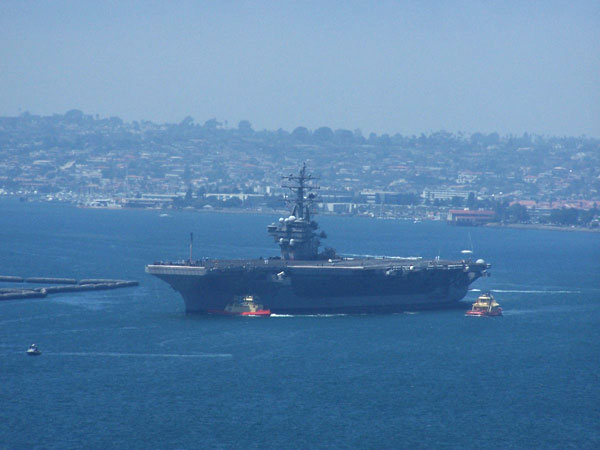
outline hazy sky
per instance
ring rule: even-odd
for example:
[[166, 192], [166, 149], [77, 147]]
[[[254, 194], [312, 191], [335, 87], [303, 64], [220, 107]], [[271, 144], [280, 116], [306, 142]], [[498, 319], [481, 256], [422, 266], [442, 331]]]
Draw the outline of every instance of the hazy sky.
[[0, 4], [0, 115], [16, 115], [24, 111], [45, 115], [77, 108], [89, 114], [116, 115], [126, 120], [180, 121], [189, 114], [199, 123], [213, 117], [234, 127], [242, 118], [250, 121], [255, 129], [288, 129], [301, 125], [313, 129], [320, 126], [408, 134], [441, 130], [475, 132], [524, 133], [600, 136], [600, 0], [589, 1], [324, 1], [69, 1], [3, 0]]

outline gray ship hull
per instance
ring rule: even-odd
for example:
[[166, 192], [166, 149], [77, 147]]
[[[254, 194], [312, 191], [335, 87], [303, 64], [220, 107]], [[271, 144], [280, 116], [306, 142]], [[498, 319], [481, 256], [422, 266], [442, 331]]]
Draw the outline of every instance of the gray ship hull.
[[146, 271], [170, 284], [184, 299], [186, 312], [195, 313], [221, 312], [236, 296], [253, 295], [267, 308], [277, 314], [348, 313], [383, 313], [451, 307], [466, 295], [469, 285], [478, 278], [487, 274], [488, 264], [482, 261], [427, 261], [408, 259], [374, 259], [370, 258], [323, 262], [318, 261], [250, 260], [208, 260], [195, 263], [157, 263], [146, 266]]

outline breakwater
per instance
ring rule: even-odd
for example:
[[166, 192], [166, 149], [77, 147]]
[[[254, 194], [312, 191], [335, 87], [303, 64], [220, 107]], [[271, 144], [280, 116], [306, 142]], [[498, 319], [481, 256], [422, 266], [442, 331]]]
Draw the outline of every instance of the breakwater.
[[131, 280], [93, 279], [85, 279], [79, 280], [67, 278], [35, 277], [24, 278], [16, 276], [12, 276], [0, 275], [0, 282], [10, 283], [47, 284], [52, 285], [43, 287], [31, 288], [22, 287], [14, 288], [0, 288], [0, 300], [26, 299], [35, 298], [44, 298], [51, 294], [90, 291], [114, 289], [137, 286], [139, 282]]

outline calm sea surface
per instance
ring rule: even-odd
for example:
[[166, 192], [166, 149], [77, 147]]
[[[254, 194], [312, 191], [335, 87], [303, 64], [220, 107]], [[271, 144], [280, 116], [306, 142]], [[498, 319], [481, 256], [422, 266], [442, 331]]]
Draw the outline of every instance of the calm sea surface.
[[[145, 263], [187, 258], [189, 231], [195, 233], [195, 257], [254, 257], [278, 254], [265, 228], [277, 216], [181, 212], [162, 217], [159, 211], [86, 210], [64, 205], [36, 204], [2, 200], [0, 204], [0, 275], [138, 279], [140, 287], [119, 290], [56, 295], [43, 299], [0, 302], [0, 449], [72, 448], [183, 449], [206, 448], [479, 448], [600, 448], [600, 234], [551, 231], [449, 227], [440, 223], [419, 223], [336, 217], [318, 218], [330, 236], [326, 244], [348, 254], [460, 257], [460, 250], [470, 247], [469, 232], [476, 254], [493, 264], [492, 277], [475, 282], [473, 289], [493, 289], [506, 314], [499, 318], [466, 318], [462, 310], [386, 315], [289, 316], [268, 318], [212, 317], [185, 315], [181, 298], [164, 283], [143, 273]], [[44, 355], [34, 358], [24, 355], [31, 342], [37, 342]], [[474, 290], [465, 300], [473, 301], [479, 293]]]

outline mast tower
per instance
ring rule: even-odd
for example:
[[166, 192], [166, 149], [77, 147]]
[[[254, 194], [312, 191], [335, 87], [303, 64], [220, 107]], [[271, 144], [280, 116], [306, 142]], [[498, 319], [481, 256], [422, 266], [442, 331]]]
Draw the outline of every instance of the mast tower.
[[293, 205], [290, 216], [286, 218], [280, 218], [278, 222], [270, 224], [266, 229], [280, 247], [282, 258], [288, 260], [312, 260], [319, 259], [319, 252], [320, 238], [326, 238], [325, 232], [318, 233], [318, 224], [311, 217], [311, 209], [317, 196], [312, 192], [320, 187], [312, 183], [318, 178], [306, 174], [306, 164], [304, 164], [298, 175], [291, 174], [281, 179], [285, 180], [281, 186], [290, 189], [293, 195], [287, 202]]

